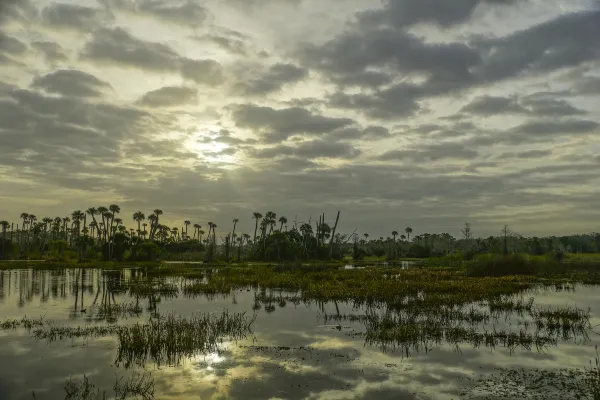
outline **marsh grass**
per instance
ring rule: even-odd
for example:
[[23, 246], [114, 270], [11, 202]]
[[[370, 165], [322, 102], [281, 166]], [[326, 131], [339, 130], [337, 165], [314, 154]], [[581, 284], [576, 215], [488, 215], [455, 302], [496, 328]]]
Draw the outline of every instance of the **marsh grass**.
[[40, 316], [39, 318], [34, 318], [34, 319], [23, 316], [20, 320], [14, 319], [9, 319], [0, 321], [0, 330], [7, 330], [20, 328], [24, 328], [30, 330], [35, 327], [43, 326], [45, 323], [44, 316]]
[[371, 314], [364, 320], [366, 331], [364, 335], [366, 344], [376, 346], [385, 351], [401, 351], [408, 355], [411, 350], [416, 351], [424, 350], [427, 352], [444, 344], [452, 345], [458, 348], [459, 344], [467, 343], [478, 349], [481, 345], [492, 348], [503, 347], [513, 351], [518, 348], [529, 350], [533, 348], [540, 350], [548, 346], [557, 344], [556, 338], [545, 335], [541, 332], [531, 334], [524, 330], [517, 332], [497, 329], [477, 331], [474, 326], [463, 326], [459, 324], [449, 326], [435, 319], [426, 319], [422, 320], [406, 319], [402, 316], [388, 313], [382, 316]]
[[156, 296], [158, 295], [166, 297], [176, 297], [179, 293], [179, 289], [176, 285], [163, 282], [159, 281], [133, 281], [128, 288], [128, 292], [130, 296], [135, 297], [141, 297], [146, 298]]
[[149, 373], [140, 373], [134, 372], [128, 379], [116, 377], [116, 381], [113, 387], [113, 395], [109, 396], [108, 391], [97, 388], [95, 384], [91, 383], [85, 374], [81, 380], [69, 379], [65, 384], [64, 388], [65, 392], [65, 400], [103, 400], [114, 399], [118, 400], [135, 399], [149, 400], [154, 399], [154, 381]]
[[251, 334], [254, 318], [249, 318], [243, 313], [230, 314], [227, 310], [220, 315], [204, 314], [195, 316], [189, 319], [179, 317], [172, 313], [165, 317], [151, 319], [145, 324], [140, 323], [119, 329], [117, 332], [119, 343], [116, 365], [122, 364], [128, 367], [132, 365], [143, 365], [149, 358], [159, 366], [163, 364], [174, 365], [179, 364], [182, 358], [193, 356], [197, 353], [205, 353], [218, 351], [221, 343], [226, 339], [236, 341], [244, 338]]

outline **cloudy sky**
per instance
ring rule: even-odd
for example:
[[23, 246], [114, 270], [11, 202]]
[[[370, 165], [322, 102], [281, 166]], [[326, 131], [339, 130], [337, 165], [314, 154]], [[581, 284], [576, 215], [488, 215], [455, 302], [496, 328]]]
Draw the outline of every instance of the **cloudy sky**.
[[600, 0], [203, 0], [3, 0], [0, 4], [0, 219], [16, 220], [21, 212], [53, 217], [95, 205], [121, 204], [126, 222], [135, 210], [163, 209], [165, 222], [178, 226], [185, 218], [204, 225], [210, 220], [225, 228], [237, 216], [244, 231], [253, 228], [252, 211], [272, 211], [303, 222], [323, 211], [330, 220], [340, 208], [342, 229], [386, 236], [409, 225], [416, 231], [458, 233], [465, 220], [471, 222], [477, 235], [497, 234], [504, 223], [523, 234], [539, 235], [599, 231], [600, 214]]

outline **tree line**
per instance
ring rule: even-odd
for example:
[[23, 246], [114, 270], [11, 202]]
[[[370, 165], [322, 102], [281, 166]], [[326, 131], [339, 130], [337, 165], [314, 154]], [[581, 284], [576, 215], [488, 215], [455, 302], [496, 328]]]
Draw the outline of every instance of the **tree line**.
[[395, 259], [400, 257], [423, 258], [444, 256], [461, 250], [467, 257], [479, 253], [496, 253], [525, 252], [533, 254], [542, 254], [555, 251], [583, 253], [600, 253], [600, 235], [596, 233], [555, 237], [525, 237], [513, 232], [505, 225], [497, 236], [475, 237], [470, 224], [466, 223], [458, 239], [448, 233], [424, 233], [414, 236], [412, 227], [392, 231], [389, 237], [372, 238], [368, 233], [340, 233], [337, 229], [340, 217], [339, 210], [334, 220], [327, 222], [323, 213], [315, 220], [289, 223], [288, 219], [271, 211], [264, 213], [254, 212], [251, 217], [254, 221], [254, 231], [246, 233], [237, 231], [239, 218], [233, 218], [225, 233], [217, 237], [217, 224], [211, 221], [204, 225], [186, 220], [179, 226], [170, 227], [162, 222], [163, 211], [158, 208], [146, 214], [139, 210], [130, 216], [134, 227], [127, 228], [117, 204], [107, 206], [91, 207], [85, 211], [75, 210], [68, 216], [38, 219], [35, 215], [23, 212], [17, 222], [0, 221], [0, 259], [17, 258], [59, 258], [142, 261], [160, 258], [212, 261], [219, 260], [231, 261], [238, 260], [276, 261], [281, 260], [320, 260], [341, 258], [349, 254], [355, 259], [373, 256]]

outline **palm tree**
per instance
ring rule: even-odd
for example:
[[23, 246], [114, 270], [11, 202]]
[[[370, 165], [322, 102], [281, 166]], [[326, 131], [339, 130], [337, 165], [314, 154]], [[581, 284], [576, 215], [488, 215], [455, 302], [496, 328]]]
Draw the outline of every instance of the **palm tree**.
[[[193, 238], [195, 239], [197, 234], [201, 227], [199, 224], [195, 224], [193, 225], [194, 229], [194, 236]], [[198, 234], [198, 238], [199, 240], [199, 236]]]
[[97, 208], [97, 212], [102, 218], [102, 223], [104, 224], [99, 224], [104, 227], [103, 231], [104, 235], [104, 240], [106, 240], [106, 234], [107, 232], [105, 228], [108, 224], [108, 220], [105, 221], [105, 218], [109, 210], [105, 207], [104, 206], [100, 206]]
[[188, 220], [186, 220], [184, 221], [185, 227], [185, 235], [187, 238], [188, 234], [188, 226], [192, 223]]
[[140, 211], [133, 213], [133, 219], [138, 225], [138, 238], [140, 237], [141, 233], [141, 224], [145, 219], [145, 215]]
[[255, 219], [256, 220], [255, 225], [254, 237], [253, 241], [256, 242], [256, 235], [258, 227], [259, 221], [263, 216], [258, 212], [254, 212], [253, 215], [253, 219]]
[[392, 257], [395, 258], [396, 248], [396, 236], [398, 236], [398, 232], [394, 230], [393, 232], [392, 230], [393, 242], [393, 246], [394, 244], [393, 251]]
[[154, 236], [156, 232], [159, 222], [159, 218], [163, 213], [164, 212], [160, 209], [157, 209], [153, 210], [153, 215], [155, 216], [155, 220], [153, 225], [151, 225], [150, 238], [152, 239]]
[[70, 223], [70, 219], [69, 217], [65, 217], [61, 219], [63, 220], [62, 221], [64, 226], [65, 241], [68, 242], [68, 234], [67, 225], [69, 221]]
[[406, 227], [405, 230], [408, 239], [406, 240], [410, 241], [410, 235], [413, 231], [411, 227]]
[[147, 217], [147, 218], [150, 222], [150, 240], [153, 240], [158, 224], [158, 217], [154, 214], [152, 214]]
[[282, 231], [284, 224], [287, 224], [288, 221], [286, 217], [285, 216], [281, 216], [279, 219], [280, 225], [281, 223], [280, 227], [280, 231]]
[[[95, 215], [98, 214], [98, 210], [94, 207], [91, 207], [86, 210], [86, 214], [90, 215], [92, 218], [93, 222], [97, 225], [97, 223], [95, 219]], [[93, 237], [93, 234], [92, 235]]]

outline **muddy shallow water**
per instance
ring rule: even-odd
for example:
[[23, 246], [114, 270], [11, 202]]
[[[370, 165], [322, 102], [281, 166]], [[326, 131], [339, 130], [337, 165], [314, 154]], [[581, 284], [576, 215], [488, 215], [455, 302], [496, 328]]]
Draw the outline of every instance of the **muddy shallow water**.
[[[150, 372], [155, 383], [155, 399], [459, 399], [472, 383], [471, 378], [492, 374], [499, 368], [549, 369], [586, 367], [595, 356], [594, 346], [600, 343], [600, 336], [592, 331], [588, 337], [574, 337], [540, 349], [513, 348], [442, 344], [410, 351], [402, 350], [393, 351], [366, 344], [361, 333], [366, 330], [361, 322], [325, 320], [324, 315], [350, 314], [364, 315], [366, 310], [347, 304], [294, 303], [288, 300], [256, 305], [254, 290], [239, 290], [230, 295], [188, 297], [184, 295], [134, 299], [118, 288], [120, 284], [144, 274], [138, 270], [109, 271], [72, 269], [47, 271], [20, 269], [0, 271], [0, 320], [43, 317], [58, 325], [79, 326], [109, 323], [98, 312], [103, 303], [118, 304], [137, 301], [144, 311], [138, 316], [121, 316], [116, 323], [127, 324], [148, 320], [149, 316], [173, 312], [187, 317], [206, 312], [246, 312], [249, 317], [255, 314], [254, 335], [236, 343], [223, 342], [218, 352], [197, 355], [176, 365], [159, 365], [149, 359], [143, 369]], [[111, 389], [117, 376], [129, 376], [133, 370], [115, 364], [117, 341], [114, 337], [67, 339], [51, 342], [35, 339], [23, 328], [0, 330], [0, 400], [31, 399], [33, 391], [37, 400], [64, 398], [64, 383], [70, 378], [81, 378], [85, 373], [97, 387]], [[576, 286], [574, 291], [537, 290], [524, 294], [535, 298], [535, 306], [590, 308], [591, 326], [600, 325], [600, 287]], [[503, 329], [517, 332], [523, 328], [520, 317], [504, 316], [487, 329]], [[261, 294], [277, 298], [283, 296], [283, 292], [266, 290]], [[181, 286], [181, 278], [166, 278], [167, 283]]]

